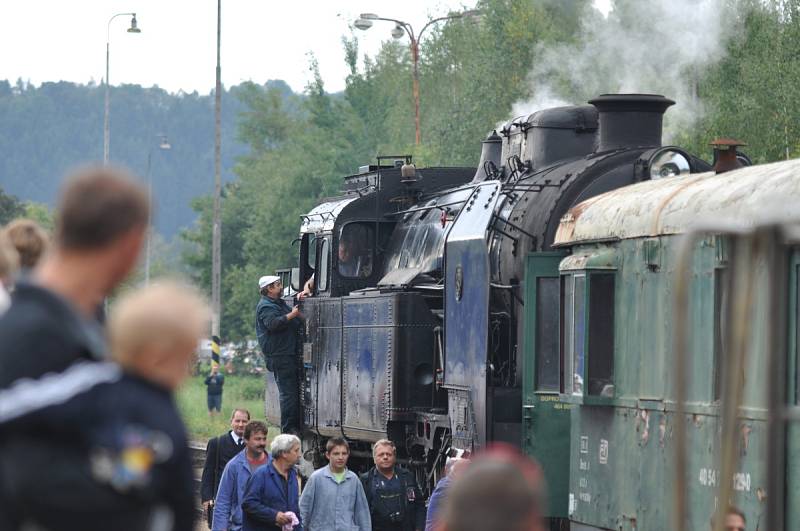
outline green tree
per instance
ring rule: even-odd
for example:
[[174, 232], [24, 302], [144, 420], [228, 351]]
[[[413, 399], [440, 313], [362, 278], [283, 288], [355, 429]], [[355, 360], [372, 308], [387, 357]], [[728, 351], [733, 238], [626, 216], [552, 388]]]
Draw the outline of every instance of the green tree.
[[15, 218], [23, 216], [25, 212], [25, 206], [14, 196], [7, 194], [0, 187], [0, 226], [4, 225]]

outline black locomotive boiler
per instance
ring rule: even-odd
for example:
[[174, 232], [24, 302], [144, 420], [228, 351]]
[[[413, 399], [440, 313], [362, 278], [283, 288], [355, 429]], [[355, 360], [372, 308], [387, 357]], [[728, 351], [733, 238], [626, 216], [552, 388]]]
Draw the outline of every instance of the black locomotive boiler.
[[[302, 217], [298, 265], [293, 283], [296, 290], [314, 274], [314, 294], [302, 303], [307, 325], [299, 353], [304, 367], [301, 388], [306, 456], [318, 458], [325, 438], [342, 435], [352, 442], [354, 457], [369, 458], [369, 444], [385, 436], [396, 442], [400, 460], [416, 470], [424, 484], [435, 478], [447, 448], [479, 449], [489, 441], [521, 442], [522, 378], [527, 362], [522, 353], [525, 255], [549, 249], [562, 216], [573, 206], [598, 194], [640, 181], [710, 169], [708, 164], [679, 148], [661, 145], [663, 113], [675, 102], [658, 95], [616, 94], [599, 96], [587, 105], [546, 109], [511, 121], [484, 140], [478, 168], [415, 168], [408, 157], [386, 157], [346, 178], [341, 196], [324, 201]], [[267, 375], [267, 418], [276, 424], [280, 418], [275, 381]]]

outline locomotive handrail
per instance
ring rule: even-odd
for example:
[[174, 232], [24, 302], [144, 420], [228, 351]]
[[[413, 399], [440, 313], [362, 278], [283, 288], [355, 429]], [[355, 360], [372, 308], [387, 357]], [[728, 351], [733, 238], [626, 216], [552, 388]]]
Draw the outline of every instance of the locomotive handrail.
[[384, 217], [388, 217], [423, 211], [435, 209], [437, 208], [444, 211], [444, 207], [452, 206], [465, 203], [468, 199], [462, 200], [439, 204], [422, 207], [417, 207], [409, 209], [384, 214]]
[[523, 229], [518, 225], [506, 219], [501, 217], [496, 214], [493, 215], [493, 220], [497, 221], [498, 220], [503, 222], [507, 225], [517, 230], [523, 234], [531, 238], [535, 243], [537, 240], [536, 236], [527, 231]]

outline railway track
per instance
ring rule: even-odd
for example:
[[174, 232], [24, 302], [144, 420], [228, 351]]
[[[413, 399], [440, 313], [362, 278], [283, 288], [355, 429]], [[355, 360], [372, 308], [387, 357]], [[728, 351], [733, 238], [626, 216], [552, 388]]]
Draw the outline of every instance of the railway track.
[[193, 486], [196, 502], [195, 507], [197, 512], [202, 515], [203, 512], [200, 497], [200, 491], [202, 472], [206, 454], [206, 443], [199, 441], [189, 441], [189, 447], [193, 470]]

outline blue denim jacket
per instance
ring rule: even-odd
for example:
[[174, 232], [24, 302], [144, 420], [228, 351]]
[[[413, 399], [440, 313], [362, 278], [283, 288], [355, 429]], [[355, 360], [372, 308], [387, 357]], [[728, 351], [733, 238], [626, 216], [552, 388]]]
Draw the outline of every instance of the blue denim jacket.
[[[240, 531], [242, 527], [242, 502], [246, 485], [252, 475], [246, 454], [246, 450], [242, 450], [226, 464], [218, 489], [215, 501], [212, 531]], [[267, 464], [271, 461], [268, 455]]]
[[289, 471], [287, 483], [288, 489], [288, 499], [283, 488], [283, 479], [275, 468], [273, 462], [268, 465], [261, 467], [255, 471], [246, 486], [242, 504], [243, 516], [243, 531], [263, 531], [281, 529], [274, 523], [278, 512], [293, 512], [301, 520], [300, 524], [295, 526], [293, 531], [303, 531], [302, 520], [300, 516], [299, 501], [299, 487], [296, 470], [292, 467]]

